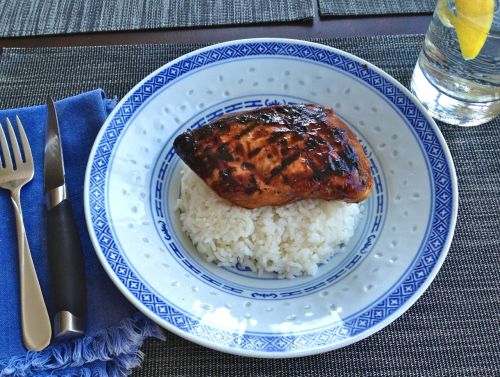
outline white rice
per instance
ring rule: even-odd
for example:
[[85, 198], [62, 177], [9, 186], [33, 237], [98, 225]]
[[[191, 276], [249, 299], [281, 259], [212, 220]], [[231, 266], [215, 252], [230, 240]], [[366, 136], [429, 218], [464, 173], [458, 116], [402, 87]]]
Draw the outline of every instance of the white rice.
[[317, 199], [309, 199], [282, 206], [267, 206], [251, 210], [236, 206], [221, 198], [215, 193], [191, 170], [187, 166], [182, 170], [181, 196], [177, 203], [183, 228], [194, 244], [199, 252], [207, 261], [215, 263], [220, 266], [234, 266], [239, 262], [240, 266], [248, 267], [257, 273], [268, 272], [275, 272], [281, 277], [290, 278], [303, 275], [313, 275], [317, 272], [319, 264], [328, 260], [336, 246], [347, 242], [353, 235], [360, 218], [360, 205], [347, 203], [340, 201], [328, 201]]

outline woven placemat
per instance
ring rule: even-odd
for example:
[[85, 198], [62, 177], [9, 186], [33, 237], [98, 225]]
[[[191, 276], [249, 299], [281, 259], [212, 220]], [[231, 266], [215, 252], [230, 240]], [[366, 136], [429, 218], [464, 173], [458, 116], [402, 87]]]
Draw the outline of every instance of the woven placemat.
[[0, 0], [0, 36], [27, 36], [128, 30], [210, 26], [250, 24], [255, 23], [312, 20], [313, 16], [312, 0], [154, 0], [20, 0]]
[[[439, 274], [424, 295], [401, 317], [381, 331], [368, 338], [348, 347], [319, 355], [295, 359], [275, 360], [245, 358], [221, 353], [201, 347], [167, 332], [167, 342], [149, 341], [144, 345], [145, 360], [142, 368], [135, 371], [134, 376], [344, 376], [497, 376], [500, 369], [500, 334], [499, 330], [500, 284], [500, 243], [499, 239], [500, 219], [499, 209], [500, 155], [499, 138], [500, 118], [479, 127], [466, 129], [439, 124], [450, 148], [457, 170], [460, 198], [460, 205], [455, 237], [449, 254]], [[43, 103], [48, 92], [57, 97], [67, 96], [99, 87], [104, 88], [110, 96], [121, 97], [136, 83], [149, 73], [170, 60], [199, 46], [191, 45], [145, 45], [129, 46], [23, 49], [6, 49], [0, 64], [0, 108]], [[319, 42], [351, 52], [374, 63], [408, 86], [411, 73], [423, 40], [423, 36], [379, 36], [375, 37], [321, 40]]]
[[437, 0], [318, 0], [320, 16], [354, 16], [392, 14], [431, 14], [436, 6]]

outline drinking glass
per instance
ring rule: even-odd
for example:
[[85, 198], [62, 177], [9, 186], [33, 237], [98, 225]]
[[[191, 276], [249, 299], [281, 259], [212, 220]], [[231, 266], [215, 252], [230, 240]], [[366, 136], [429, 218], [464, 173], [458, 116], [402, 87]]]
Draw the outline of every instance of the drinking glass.
[[462, 126], [474, 126], [487, 122], [500, 114], [500, 17], [499, 0], [439, 0], [429, 28], [411, 80], [411, 90], [433, 117], [450, 124]]

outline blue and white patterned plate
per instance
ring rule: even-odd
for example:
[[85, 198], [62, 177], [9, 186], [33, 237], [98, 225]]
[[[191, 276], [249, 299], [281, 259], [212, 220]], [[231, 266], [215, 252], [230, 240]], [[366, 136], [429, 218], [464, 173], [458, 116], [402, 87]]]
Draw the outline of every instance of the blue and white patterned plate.
[[[96, 141], [88, 165], [85, 186], [85, 205], [88, 227], [98, 255], [106, 271], [125, 296], [145, 314], [167, 329], [199, 344], [230, 353], [263, 357], [290, 357], [318, 353], [344, 346], [366, 337], [392, 322], [413, 304], [433, 280], [445, 257], [453, 235], [457, 211], [457, 186], [453, 163], [444, 140], [435, 124], [408, 91], [381, 70], [354, 56], [319, 44], [283, 39], [258, 39], [229, 42], [198, 50], [181, 57], [150, 74], [125, 96], [110, 115]], [[272, 104], [312, 102], [331, 106], [352, 128], [363, 144], [371, 162], [376, 185], [373, 193], [364, 205], [363, 218], [353, 239], [313, 276], [284, 280], [270, 274], [262, 276], [236, 268], [220, 268], [201, 259], [180, 227], [175, 205], [179, 192], [180, 160], [171, 148], [174, 137], [189, 128], [197, 127], [225, 113]]]

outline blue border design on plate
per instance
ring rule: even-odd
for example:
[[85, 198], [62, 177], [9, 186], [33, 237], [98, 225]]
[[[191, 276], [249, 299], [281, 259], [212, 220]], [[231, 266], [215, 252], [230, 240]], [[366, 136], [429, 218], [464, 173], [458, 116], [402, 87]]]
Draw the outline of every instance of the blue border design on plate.
[[[88, 207], [95, 237], [103, 254], [112, 270], [133, 296], [152, 312], [179, 330], [209, 342], [246, 351], [254, 351], [267, 353], [296, 352], [329, 345], [362, 333], [381, 322], [408, 301], [427, 279], [439, 259], [445, 245], [452, 221], [453, 199], [450, 168], [438, 138], [433, 129], [423, 115], [405, 94], [388, 80], [366, 66], [336, 52], [309, 45], [281, 42], [248, 42], [223, 46], [191, 55], [171, 65], [145, 82], [131, 94], [113, 116], [106, 130], [102, 133], [90, 166]], [[435, 186], [434, 209], [428, 242], [423, 246], [416, 264], [403, 278], [402, 282], [388, 295], [362, 314], [324, 330], [295, 335], [269, 335], [241, 334], [208, 326], [176, 310], [151, 293], [143, 283], [139, 281], [127, 265], [114, 241], [105, 212], [105, 184], [108, 165], [113, 148], [124, 126], [138, 108], [154, 93], [166, 84], [187, 73], [214, 63], [248, 56], [289, 56], [320, 63], [342, 70], [364, 81], [377, 90], [403, 114], [419, 137], [427, 154]]]

